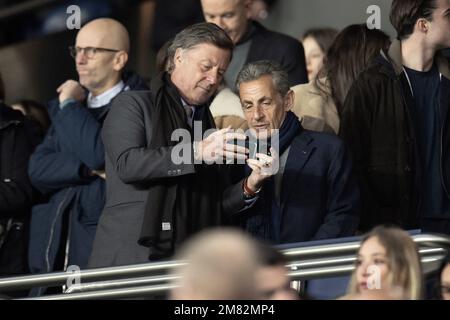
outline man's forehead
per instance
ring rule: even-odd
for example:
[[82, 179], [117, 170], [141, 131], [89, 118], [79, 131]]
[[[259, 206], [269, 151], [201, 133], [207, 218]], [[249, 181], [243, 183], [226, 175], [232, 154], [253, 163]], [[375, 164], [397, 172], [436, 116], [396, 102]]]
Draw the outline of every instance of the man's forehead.
[[97, 31], [98, 32], [87, 32], [82, 29], [78, 34], [76, 38], [76, 45], [84, 47], [88, 46], [97, 47], [102, 47], [110, 45], [112, 41], [112, 37], [106, 33]]
[[239, 7], [239, 5], [245, 0], [202, 0], [203, 10], [208, 14], [212, 13], [216, 14], [223, 13], [227, 11], [231, 11], [234, 10]]
[[239, 91], [244, 94], [252, 94], [271, 95], [271, 94], [274, 90], [274, 86], [273, 84], [272, 77], [268, 75], [265, 75], [257, 79], [241, 83]]
[[188, 49], [185, 49], [186, 54], [191, 55], [189, 56], [194, 57], [199, 60], [208, 60], [213, 63], [216, 64], [222, 63], [224, 61], [221, 61], [225, 52], [229, 55], [232, 53], [229, 50], [220, 48], [212, 44], [208, 43], [200, 43]]
[[438, 11], [443, 10], [443, 12], [448, 11], [446, 10], [450, 9], [450, 0], [437, 0], [437, 2], [436, 2], [438, 7]]

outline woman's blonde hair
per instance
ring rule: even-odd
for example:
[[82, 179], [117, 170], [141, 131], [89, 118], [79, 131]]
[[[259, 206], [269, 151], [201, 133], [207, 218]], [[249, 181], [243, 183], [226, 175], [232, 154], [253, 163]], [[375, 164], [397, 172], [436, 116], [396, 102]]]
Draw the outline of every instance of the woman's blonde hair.
[[[408, 233], [398, 228], [393, 227], [377, 226], [372, 231], [365, 235], [361, 243], [359, 251], [364, 243], [369, 239], [375, 237], [386, 250], [387, 265], [389, 274], [388, 278], [392, 289], [399, 288], [404, 292], [402, 298], [416, 300], [421, 298], [422, 294], [422, 271], [419, 253], [416, 245]], [[358, 283], [356, 277], [356, 267], [352, 274], [347, 293], [351, 295], [360, 293]]]

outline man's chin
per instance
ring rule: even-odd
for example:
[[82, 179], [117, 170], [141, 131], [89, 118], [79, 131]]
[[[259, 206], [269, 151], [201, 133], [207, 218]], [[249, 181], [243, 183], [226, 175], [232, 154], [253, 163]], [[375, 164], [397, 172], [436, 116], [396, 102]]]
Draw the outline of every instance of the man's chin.
[[267, 138], [271, 136], [271, 131], [270, 129], [266, 129], [250, 128], [250, 131], [252, 135], [259, 139], [263, 139]]

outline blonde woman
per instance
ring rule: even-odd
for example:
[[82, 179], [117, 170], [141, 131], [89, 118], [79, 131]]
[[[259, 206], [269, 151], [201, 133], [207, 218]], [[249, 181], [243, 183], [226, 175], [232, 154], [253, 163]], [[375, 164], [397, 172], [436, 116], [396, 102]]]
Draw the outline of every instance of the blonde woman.
[[349, 284], [348, 295], [343, 298], [370, 299], [403, 299], [414, 300], [421, 299], [422, 293], [422, 273], [420, 259], [416, 246], [414, 242], [407, 232], [397, 228], [380, 226], [375, 228], [363, 238], [360, 248], [357, 254], [356, 268], [353, 273]]

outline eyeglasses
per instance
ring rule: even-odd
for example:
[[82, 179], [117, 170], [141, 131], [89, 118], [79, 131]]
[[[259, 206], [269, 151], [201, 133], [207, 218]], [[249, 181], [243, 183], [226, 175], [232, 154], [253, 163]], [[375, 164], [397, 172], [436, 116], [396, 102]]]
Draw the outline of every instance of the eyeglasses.
[[70, 46], [69, 49], [70, 54], [74, 59], [79, 53], [83, 52], [87, 59], [92, 59], [96, 56], [97, 52], [112, 52], [117, 53], [115, 52], [120, 52], [121, 50], [110, 49], [106, 48], [92, 47], [85, 47], [85, 48]]

